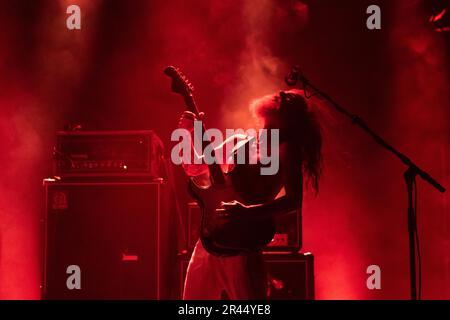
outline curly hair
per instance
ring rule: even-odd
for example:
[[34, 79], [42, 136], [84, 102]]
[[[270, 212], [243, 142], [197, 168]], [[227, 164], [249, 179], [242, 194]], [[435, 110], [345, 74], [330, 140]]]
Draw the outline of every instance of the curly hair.
[[306, 102], [301, 91], [297, 89], [286, 91], [282, 91], [278, 94], [274, 94], [268, 95], [254, 101], [250, 106], [251, 110], [256, 117], [263, 119], [266, 123], [271, 120], [275, 120], [279, 124], [280, 136], [280, 142], [288, 142], [288, 152], [291, 153], [302, 167], [302, 171], [306, 176], [308, 181], [317, 193], [319, 189], [319, 181], [322, 171], [322, 130], [316, 114], [311, 106]]

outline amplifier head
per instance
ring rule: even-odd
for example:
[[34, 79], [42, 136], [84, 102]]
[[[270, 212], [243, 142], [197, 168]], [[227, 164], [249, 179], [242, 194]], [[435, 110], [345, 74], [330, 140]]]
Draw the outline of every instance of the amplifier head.
[[148, 176], [154, 178], [161, 177], [160, 169], [163, 153], [163, 146], [161, 141], [153, 131], [149, 130], [141, 131], [61, 131], [57, 133], [57, 141], [54, 152], [54, 174], [61, 177], [104, 176]]

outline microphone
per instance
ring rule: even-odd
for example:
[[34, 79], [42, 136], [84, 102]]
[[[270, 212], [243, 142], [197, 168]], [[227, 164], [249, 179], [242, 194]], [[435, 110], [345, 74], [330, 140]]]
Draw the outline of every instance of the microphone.
[[299, 80], [303, 80], [303, 76], [299, 66], [297, 65], [296, 65], [292, 67], [290, 72], [286, 74], [285, 78], [285, 82], [288, 86], [292, 86], [296, 85]]

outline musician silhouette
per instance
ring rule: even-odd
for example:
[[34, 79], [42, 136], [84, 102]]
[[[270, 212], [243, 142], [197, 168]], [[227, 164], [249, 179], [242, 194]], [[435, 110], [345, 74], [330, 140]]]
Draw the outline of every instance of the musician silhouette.
[[[250, 107], [254, 115], [266, 129], [279, 129], [279, 159], [280, 167], [276, 175], [262, 176], [257, 167], [261, 164], [236, 164], [226, 172], [231, 178], [234, 187], [244, 201], [237, 200], [222, 202], [216, 212], [229, 219], [249, 219], [252, 227], [247, 230], [248, 235], [257, 234], [258, 229], [275, 226], [274, 218], [302, 207], [304, 185], [312, 187], [318, 193], [321, 170], [322, 135], [318, 119], [312, 107], [308, 105], [301, 92], [295, 89], [268, 95], [254, 101]], [[185, 281], [183, 299], [221, 299], [225, 298], [234, 300], [267, 299], [267, 276], [263, 260], [261, 248], [225, 256], [215, 255], [207, 251], [199, 240], [196, 245], [189, 264]], [[203, 165], [184, 165], [187, 174], [204, 180], [207, 175], [207, 167]], [[190, 129], [196, 119], [194, 114], [186, 112], [182, 116], [179, 125]]]

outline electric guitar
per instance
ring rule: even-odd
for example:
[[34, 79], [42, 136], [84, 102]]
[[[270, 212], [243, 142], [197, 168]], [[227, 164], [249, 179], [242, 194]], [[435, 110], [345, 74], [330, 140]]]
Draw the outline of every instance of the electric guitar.
[[[269, 243], [273, 237], [275, 232], [275, 226], [272, 220], [266, 222], [258, 220], [258, 222], [244, 217], [226, 217], [215, 210], [220, 209], [222, 200], [226, 202], [237, 200], [245, 204], [252, 204], [248, 197], [237, 192], [233, 185], [240, 180], [230, 174], [224, 174], [220, 166], [217, 162], [208, 165], [210, 182], [206, 185], [197, 184], [194, 178], [190, 178], [189, 186], [189, 190], [192, 196], [197, 200], [202, 212], [200, 233], [200, 237], [203, 246], [209, 253], [219, 256], [231, 256], [260, 249]], [[172, 91], [181, 95], [184, 99], [187, 110], [193, 113], [200, 119], [199, 112], [193, 96], [193, 87], [182, 73], [177, 68], [169, 66], [163, 72], [172, 79]], [[197, 138], [204, 142], [203, 134], [206, 130], [203, 124], [203, 129]]]

